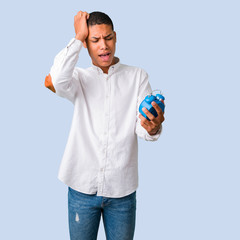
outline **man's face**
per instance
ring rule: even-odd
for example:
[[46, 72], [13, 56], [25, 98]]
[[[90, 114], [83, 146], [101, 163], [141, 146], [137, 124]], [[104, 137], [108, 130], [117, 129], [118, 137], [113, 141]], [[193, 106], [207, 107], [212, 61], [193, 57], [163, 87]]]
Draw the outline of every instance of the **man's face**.
[[87, 48], [93, 64], [99, 67], [106, 73], [107, 73], [110, 66], [114, 64], [114, 58], [116, 43], [116, 32], [113, 31], [111, 25], [102, 24], [98, 25], [89, 26], [89, 32], [88, 36], [86, 40], [86, 46]]

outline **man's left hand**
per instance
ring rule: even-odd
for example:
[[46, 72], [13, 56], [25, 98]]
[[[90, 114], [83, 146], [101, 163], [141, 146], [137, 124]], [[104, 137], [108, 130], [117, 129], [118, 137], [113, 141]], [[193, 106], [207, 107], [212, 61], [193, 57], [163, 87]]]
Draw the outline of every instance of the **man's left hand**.
[[162, 123], [165, 120], [164, 115], [161, 109], [158, 105], [158, 104], [153, 101], [152, 104], [152, 105], [155, 109], [158, 115], [157, 117], [156, 117], [152, 114], [145, 108], [143, 108], [143, 111], [147, 116], [150, 120], [150, 121], [145, 118], [142, 114], [139, 114], [139, 118], [141, 119], [141, 126], [145, 128], [149, 134], [150, 135], [155, 135], [158, 131], [159, 130]]

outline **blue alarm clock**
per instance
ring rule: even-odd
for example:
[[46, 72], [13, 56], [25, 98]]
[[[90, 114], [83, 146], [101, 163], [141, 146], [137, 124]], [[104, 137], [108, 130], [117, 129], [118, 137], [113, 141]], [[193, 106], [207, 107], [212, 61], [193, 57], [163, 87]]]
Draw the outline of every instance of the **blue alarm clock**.
[[141, 103], [139, 107], [139, 111], [146, 119], [150, 121], [150, 120], [147, 116], [143, 111], [142, 108], [146, 107], [145, 108], [151, 113], [156, 117], [158, 116], [158, 115], [155, 109], [151, 104], [153, 101], [157, 103], [161, 109], [163, 113], [165, 108], [165, 102], [164, 104], [165, 97], [160, 93], [161, 94], [152, 95], [153, 92], [158, 91], [160, 90], [155, 90], [151, 92], [151, 94], [147, 95], [143, 101]]

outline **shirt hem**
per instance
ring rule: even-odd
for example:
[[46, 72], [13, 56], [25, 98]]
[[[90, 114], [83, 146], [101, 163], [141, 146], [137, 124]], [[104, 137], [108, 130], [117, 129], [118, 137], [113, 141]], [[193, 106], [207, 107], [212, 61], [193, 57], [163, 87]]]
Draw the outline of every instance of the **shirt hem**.
[[138, 184], [130, 190], [125, 192], [122, 194], [112, 194], [114, 195], [105, 194], [103, 193], [98, 195], [98, 194], [97, 190], [91, 191], [81, 188], [81, 190], [78, 186], [77, 188], [76, 186], [69, 183], [67, 181], [63, 179], [59, 176], [58, 175], [58, 179], [63, 183], [69, 187], [79, 192], [86, 194], [96, 194], [96, 196], [106, 197], [111, 198], [119, 198], [127, 196], [131, 194], [137, 190], [138, 186]]

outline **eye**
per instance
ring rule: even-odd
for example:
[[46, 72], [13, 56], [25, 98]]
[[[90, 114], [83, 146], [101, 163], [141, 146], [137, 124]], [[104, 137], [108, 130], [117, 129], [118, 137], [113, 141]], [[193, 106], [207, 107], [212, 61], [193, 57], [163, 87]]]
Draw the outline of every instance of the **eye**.
[[112, 37], [108, 37], [110, 38], [106, 38], [106, 40], [110, 40], [114, 38]]
[[96, 43], [98, 40], [93, 41], [93, 40], [90, 42]]

